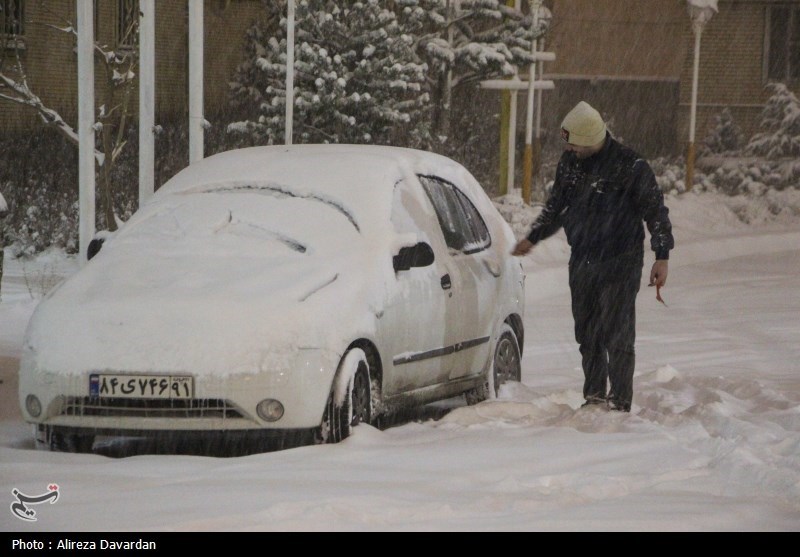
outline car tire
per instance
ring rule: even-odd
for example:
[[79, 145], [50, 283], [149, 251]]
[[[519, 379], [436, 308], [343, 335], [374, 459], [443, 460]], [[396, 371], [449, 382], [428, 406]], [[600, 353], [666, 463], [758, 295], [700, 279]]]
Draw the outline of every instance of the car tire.
[[504, 323], [500, 329], [497, 341], [495, 345], [492, 361], [488, 370], [483, 384], [466, 392], [465, 396], [467, 404], [472, 405], [491, 399], [497, 398], [500, 386], [505, 383], [512, 381], [521, 382], [521, 359], [518, 341], [517, 337], [510, 325]]
[[361, 423], [372, 423], [372, 406], [371, 381], [368, 362], [365, 354], [361, 349], [355, 348], [347, 352], [340, 363], [325, 409], [322, 422], [316, 436], [317, 443], [338, 443], [351, 435], [354, 427]]

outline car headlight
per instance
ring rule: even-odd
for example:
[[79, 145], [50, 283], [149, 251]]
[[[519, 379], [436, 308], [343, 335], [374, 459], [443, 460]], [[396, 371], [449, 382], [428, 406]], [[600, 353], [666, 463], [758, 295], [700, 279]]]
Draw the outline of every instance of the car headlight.
[[42, 411], [42, 407], [41, 403], [37, 397], [32, 394], [28, 394], [25, 400], [25, 406], [28, 413], [34, 418], [39, 417]]
[[257, 404], [256, 409], [258, 416], [264, 420], [270, 422], [278, 421], [284, 414], [284, 408], [282, 403], [273, 399], [264, 399]]

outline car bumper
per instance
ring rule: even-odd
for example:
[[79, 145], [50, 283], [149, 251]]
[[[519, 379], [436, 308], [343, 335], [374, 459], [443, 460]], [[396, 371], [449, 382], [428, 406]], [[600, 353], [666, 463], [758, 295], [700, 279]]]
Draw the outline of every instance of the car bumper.
[[[340, 355], [328, 350], [302, 349], [297, 354], [292, 364], [284, 369], [249, 374], [241, 373], [226, 375], [195, 376], [193, 397], [189, 399], [137, 399], [90, 396], [90, 372], [73, 375], [21, 368], [19, 398], [24, 419], [30, 423], [48, 426], [113, 431], [212, 431], [266, 429], [278, 430], [312, 428], [320, 425]], [[283, 417], [275, 421], [268, 421], [260, 417], [255, 407], [264, 399], [278, 400], [284, 407]], [[25, 400], [31, 395], [37, 398], [42, 411], [37, 417], [30, 413]]]

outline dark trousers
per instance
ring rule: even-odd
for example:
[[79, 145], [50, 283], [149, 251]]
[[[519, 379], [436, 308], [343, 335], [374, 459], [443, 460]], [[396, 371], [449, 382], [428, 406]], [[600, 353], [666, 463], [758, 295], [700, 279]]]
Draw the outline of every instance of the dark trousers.
[[[609, 399], [629, 406], [633, 396], [633, 379], [635, 363], [635, 300], [640, 287], [643, 261], [643, 254], [627, 254], [602, 262], [593, 262], [575, 258], [569, 262], [569, 276], [576, 340], [579, 345], [585, 379], [583, 393], [585, 398], [596, 397]], [[610, 382], [610, 391], [606, 388]]]

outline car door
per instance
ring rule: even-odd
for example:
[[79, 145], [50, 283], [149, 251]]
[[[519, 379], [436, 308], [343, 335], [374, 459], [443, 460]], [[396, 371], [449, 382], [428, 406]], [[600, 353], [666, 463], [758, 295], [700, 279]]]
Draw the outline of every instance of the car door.
[[395, 234], [407, 245], [423, 242], [431, 247], [434, 255], [432, 263], [395, 272], [395, 282], [387, 287], [388, 296], [382, 315], [378, 321], [383, 345], [388, 347], [384, 360], [391, 371], [384, 374], [383, 390], [386, 397], [447, 382], [451, 374], [456, 358], [454, 348], [462, 334], [458, 327], [459, 300], [454, 296], [453, 278], [455, 266], [450, 257], [433, 207], [417, 180], [412, 178], [399, 181], [395, 186], [391, 219]]
[[482, 372], [488, 362], [491, 335], [498, 293], [501, 286], [500, 278], [501, 266], [490, 249], [491, 239], [488, 229], [478, 210], [465, 194], [453, 183], [435, 176], [421, 176], [420, 180], [435, 208], [448, 248], [448, 259], [453, 279], [453, 298], [458, 302], [458, 312], [451, 313], [448, 317], [458, 320], [458, 337], [454, 349], [454, 356], [448, 378], [452, 380]]

